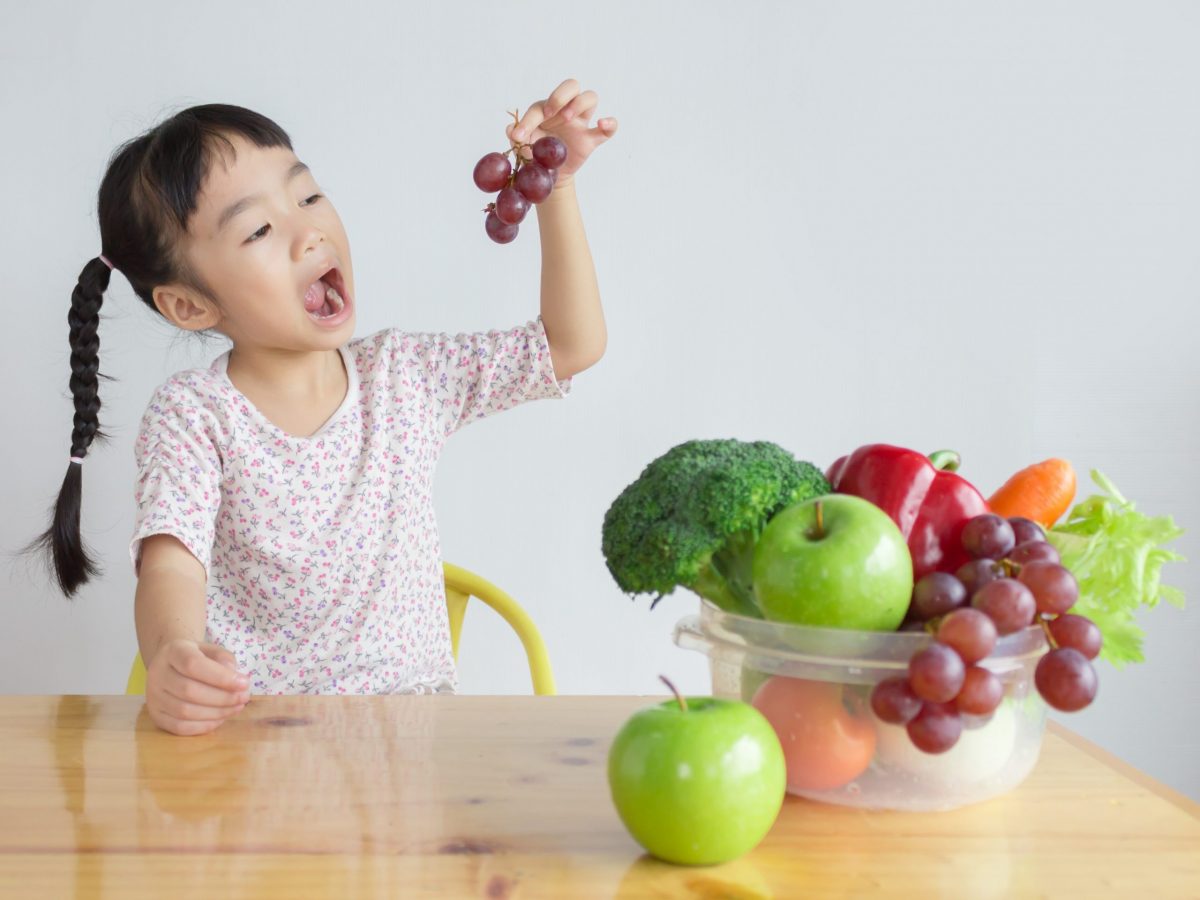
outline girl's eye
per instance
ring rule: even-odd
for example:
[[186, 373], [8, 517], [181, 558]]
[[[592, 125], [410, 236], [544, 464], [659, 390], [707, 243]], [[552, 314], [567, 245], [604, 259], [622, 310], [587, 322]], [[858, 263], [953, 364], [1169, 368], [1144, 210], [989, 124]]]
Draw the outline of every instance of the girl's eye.
[[[250, 236], [245, 243], [252, 243], [260, 236], [265, 236], [266, 231], [270, 228], [270, 225], [265, 225]], [[322, 198], [325, 195], [317, 193], [311, 196], [302, 204], [313, 205], [307, 201], [315, 201]]]

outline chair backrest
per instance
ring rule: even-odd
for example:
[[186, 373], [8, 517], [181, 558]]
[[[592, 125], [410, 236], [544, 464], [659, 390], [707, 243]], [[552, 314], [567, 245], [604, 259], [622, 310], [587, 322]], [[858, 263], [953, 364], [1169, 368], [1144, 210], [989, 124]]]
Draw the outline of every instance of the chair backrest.
[[[552, 695], [556, 693], [555, 683], [545, 644], [535, 624], [526, 612], [512, 597], [495, 585], [478, 575], [448, 562], [443, 562], [448, 612], [454, 658], [457, 662], [461, 631], [469, 597], [474, 596], [491, 607], [505, 619], [516, 632], [526, 652], [534, 693], [538, 695]], [[145, 693], [145, 668], [139, 652], [135, 656], [127, 682], [126, 694], [140, 695]]]

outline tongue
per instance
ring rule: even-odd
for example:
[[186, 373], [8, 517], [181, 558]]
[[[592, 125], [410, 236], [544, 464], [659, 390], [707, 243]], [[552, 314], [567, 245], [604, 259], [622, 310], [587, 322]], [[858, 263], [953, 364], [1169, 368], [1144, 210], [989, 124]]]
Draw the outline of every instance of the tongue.
[[306, 293], [304, 300], [305, 310], [311, 313], [316, 313], [321, 311], [326, 302], [326, 284], [321, 280], [318, 281], [311, 285]]

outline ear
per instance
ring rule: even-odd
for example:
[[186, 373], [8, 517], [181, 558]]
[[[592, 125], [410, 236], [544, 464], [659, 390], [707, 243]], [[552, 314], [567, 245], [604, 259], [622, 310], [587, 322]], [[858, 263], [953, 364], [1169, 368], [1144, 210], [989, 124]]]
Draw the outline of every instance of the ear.
[[219, 310], [207, 299], [199, 297], [177, 284], [155, 287], [152, 295], [155, 305], [162, 315], [178, 327], [191, 331], [199, 331], [214, 327], [222, 319]]

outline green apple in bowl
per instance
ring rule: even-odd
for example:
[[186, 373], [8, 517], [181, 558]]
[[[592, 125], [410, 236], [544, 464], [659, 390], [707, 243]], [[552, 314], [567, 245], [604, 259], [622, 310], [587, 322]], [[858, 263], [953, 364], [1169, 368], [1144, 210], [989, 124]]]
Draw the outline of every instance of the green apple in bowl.
[[676, 699], [638, 711], [621, 728], [608, 752], [608, 778], [613, 801], [619, 816], [634, 839], [652, 855], [673, 864], [713, 865], [733, 860], [754, 848], [771, 829], [786, 794], [786, 771], [782, 747], [771, 725], [754, 706], [735, 700], [711, 697], [683, 698], [665, 678]]
[[871, 502], [851, 495], [831, 494], [789, 506], [775, 515], [765, 527], [755, 547], [752, 571], [754, 595], [766, 619], [787, 623], [823, 627], [894, 631], [903, 620], [911, 598], [913, 576], [912, 557], [902, 533], [889, 516]]

